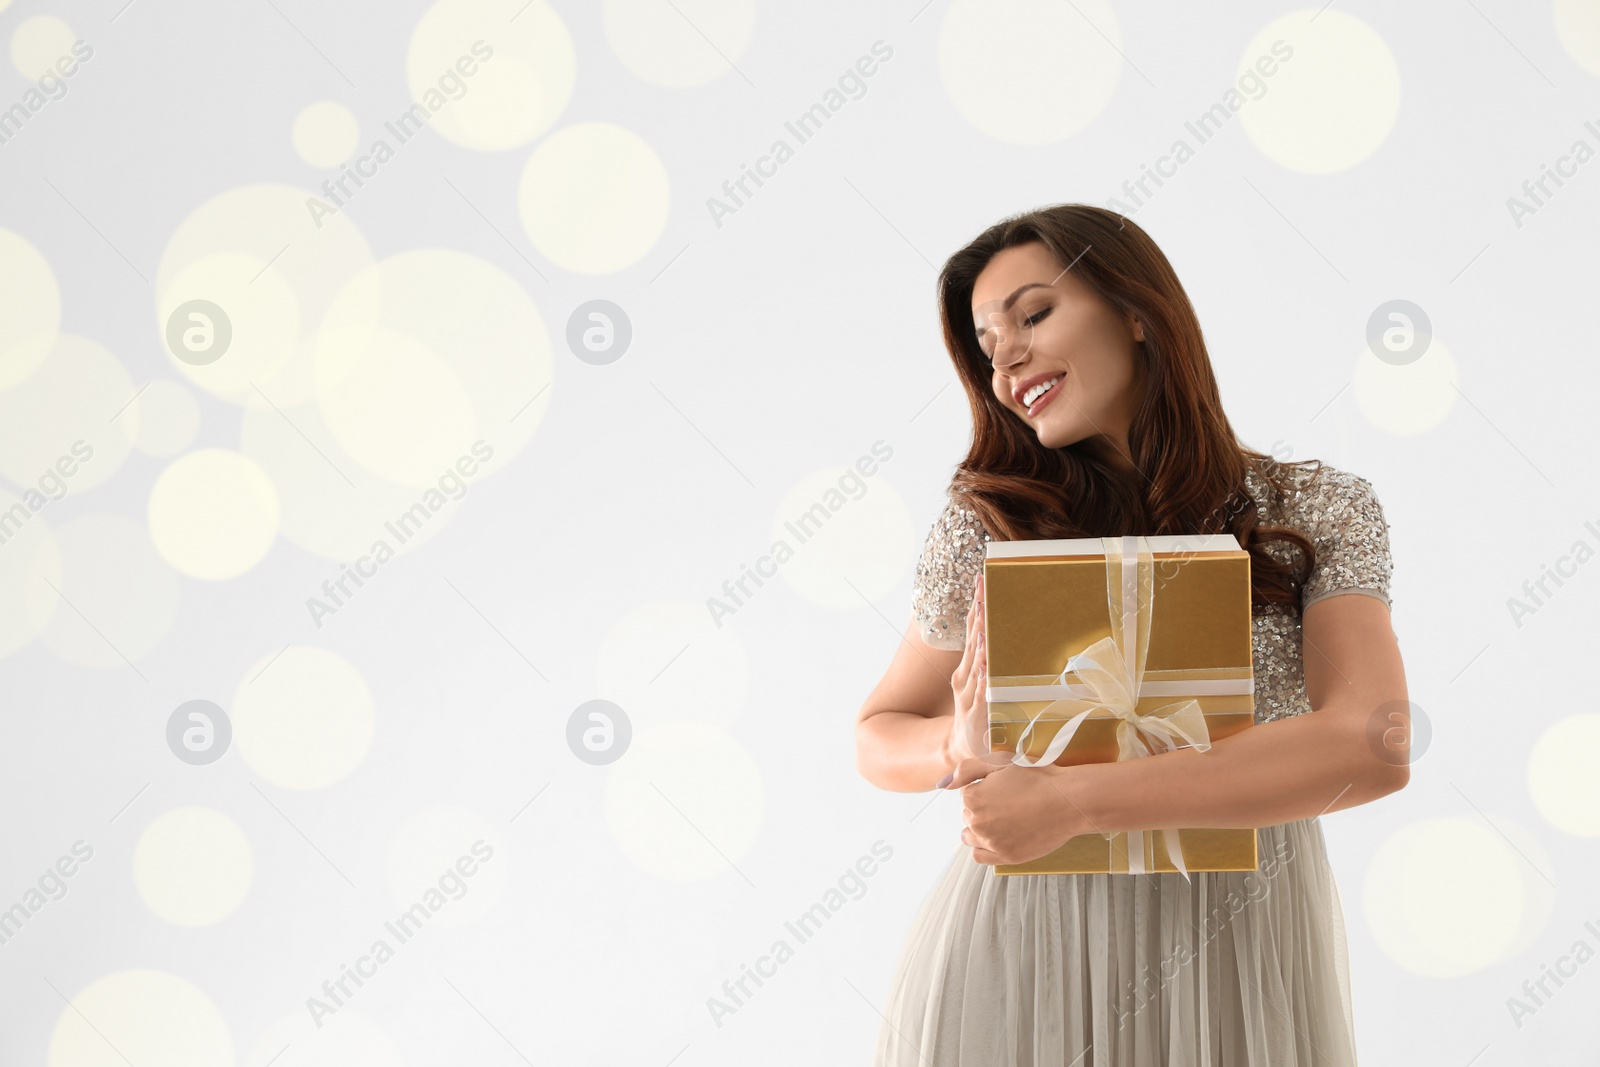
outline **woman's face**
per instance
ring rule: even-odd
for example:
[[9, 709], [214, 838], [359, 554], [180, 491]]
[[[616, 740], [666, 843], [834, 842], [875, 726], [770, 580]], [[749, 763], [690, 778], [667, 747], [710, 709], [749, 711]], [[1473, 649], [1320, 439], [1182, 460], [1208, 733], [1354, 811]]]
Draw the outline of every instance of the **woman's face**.
[[1142, 325], [1113, 311], [1040, 243], [1035, 241], [997, 252], [976, 279], [972, 301], [974, 329], [993, 366], [992, 388], [999, 401], [1035, 431], [1042, 446], [1063, 447], [1101, 434], [1122, 459], [1118, 465], [1129, 465], [1127, 438], [1143, 381], [1143, 366], [1134, 348], [1144, 337]]

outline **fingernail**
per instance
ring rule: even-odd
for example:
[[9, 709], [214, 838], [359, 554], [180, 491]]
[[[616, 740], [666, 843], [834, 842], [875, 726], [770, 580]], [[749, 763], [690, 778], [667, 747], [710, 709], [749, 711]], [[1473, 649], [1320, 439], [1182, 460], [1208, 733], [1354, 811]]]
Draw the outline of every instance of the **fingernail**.
[[953, 779], [954, 772], [952, 771], [941, 778], [936, 784], [936, 788], [941, 789], [946, 788]]

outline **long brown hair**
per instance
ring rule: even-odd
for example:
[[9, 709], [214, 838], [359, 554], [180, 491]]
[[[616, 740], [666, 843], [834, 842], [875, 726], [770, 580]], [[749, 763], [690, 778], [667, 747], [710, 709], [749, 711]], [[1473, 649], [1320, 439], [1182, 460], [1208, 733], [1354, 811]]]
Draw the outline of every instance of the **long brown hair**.
[[[937, 279], [945, 344], [968, 395], [974, 428], [972, 444], [951, 483], [994, 538], [1008, 540], [1098, 536], [1231, 533], [1252, 556], [1252, 604], [1299, 605], [1300, 589], [1314, 564], [1314, 546], [1304, 534], [1290, 527], [1263, 525], [1246, 483], [1247, 465], [1254, 464], [1275, 493], [1285, 490], [1282, 466], [1303, 467], [1316, 462], [1287, 464], [1241, 444], [1227, 420], [1197, 316], [1169, 261], [1144, 230], [1115, 212], [1089, 205], [1061, 204], [1011, 216], [990, 227], [949, 258]], [[1105, 460], [1096, 443], [1049, 448], [993, 394], [991, 368], [977, 345], [971, 303], [976, 278], [998, 251], [1037, 240], [1119, 315], [1132, 314], [1144, 326], [1134, 357], [1142, 362], [1143, 394], [1127, 435], [1137, 473], [1131, 477]], [[1300, 549], [1298, 563], [1287, 562], [1264, 549], [1269, 542], [1286, 542]]]

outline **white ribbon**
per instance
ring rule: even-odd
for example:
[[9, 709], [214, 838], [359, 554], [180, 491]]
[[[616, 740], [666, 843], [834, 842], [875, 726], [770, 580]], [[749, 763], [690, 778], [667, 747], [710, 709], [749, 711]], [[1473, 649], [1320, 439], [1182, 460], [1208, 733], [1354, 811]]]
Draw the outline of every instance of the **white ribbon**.
[[[1159, 751], [1175, 751], [1186, 744], [1203, 752], [1211, 747], [1208, 729], [1196, 695], [1247, 694], [1253, 691], [1252, 678], [1181, 680], [1187, 671], [1157, 672], [1175, 680], [1145, 682], [1145, 666], [1153, 604], [1153, 553], [1144, 537], [1100, 538], [1106, 557], [1108, 609], [1112, 633], [1070, 657], [1056, 680], [1048, 686], [989, 686], [989, 700], [1052, 699], [1051, 703], [1031, 718], [1018, 741], [1011, 762], [1024, 767], [1050, 766], [1064, 752], [1082, 721], [1103, 708], [1117, 717], [1118, 760], [1147, 757]], [[1075, 712], [1060, 729], [1038, 759], [1030, 761], [1025, 754], [1026, 742], [1036, 724], [1048, 715]], [[1127, 831], [1129, 874], [1145, 874], [1145, 831]], [[1169, 857], [1186, 880], [1190, 880], [1176, 829], [1162, 830]], [[1183, 695], [1188, 697], [1142, 714], [1136, 710], [1141, 693], [1148, 696]], [[1082, 684], [1067, 682], [1068, 674], [1077, 674]], [[1110, 841], [1119, 834], [1100, 832]]]

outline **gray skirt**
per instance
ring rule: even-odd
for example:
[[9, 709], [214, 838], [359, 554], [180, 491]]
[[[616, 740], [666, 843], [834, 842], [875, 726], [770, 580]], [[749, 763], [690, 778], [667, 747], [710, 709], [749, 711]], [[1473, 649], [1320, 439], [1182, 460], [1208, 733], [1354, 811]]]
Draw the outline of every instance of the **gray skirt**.
[[1257, 872], [1191, 872], [1192, 884], [1178, 874], [998, 876], [962, 844], [916, 916], [895, 973], [875, 1053], [874, 1067], [1146, 1067], [1345, 1067], [1356, 1064], [1346, 942], [1341, 905], [1317, 818], [1260, 828]]

